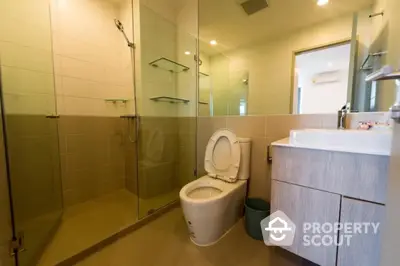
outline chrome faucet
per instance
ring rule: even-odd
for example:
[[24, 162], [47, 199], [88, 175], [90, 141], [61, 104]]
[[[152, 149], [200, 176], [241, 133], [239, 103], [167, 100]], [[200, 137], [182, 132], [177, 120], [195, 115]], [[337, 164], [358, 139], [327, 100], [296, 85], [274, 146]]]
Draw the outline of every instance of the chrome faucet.
[[338, 112], [338, 116], [337, 129], [343, 130], [346, 129], [346, 125], [347, 115], [350, 109], [350, 105], [348, 102], [346, 105], [341, 108]]

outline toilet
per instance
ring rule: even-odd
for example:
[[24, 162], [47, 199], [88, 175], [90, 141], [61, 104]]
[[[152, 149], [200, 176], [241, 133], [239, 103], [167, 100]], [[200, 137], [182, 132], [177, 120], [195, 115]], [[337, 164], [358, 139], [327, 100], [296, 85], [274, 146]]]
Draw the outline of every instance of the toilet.
[[198, 246], [209, 246], [214, 244], [220, 240], [233, 226], [243, 216], [243, 207], [246, 195], [247, 187], [247, 183], [250, 173], [250, 164], [251, 142], [250, 138], [237, 138], [233, 131], [225, 130], [219, 130], [213, 134], [208, 143], [205, 155], [205, 169], [208, 174], [188, 184], [181, 189], [180, 194], [181, 205], [190, 234], [191, 241]]

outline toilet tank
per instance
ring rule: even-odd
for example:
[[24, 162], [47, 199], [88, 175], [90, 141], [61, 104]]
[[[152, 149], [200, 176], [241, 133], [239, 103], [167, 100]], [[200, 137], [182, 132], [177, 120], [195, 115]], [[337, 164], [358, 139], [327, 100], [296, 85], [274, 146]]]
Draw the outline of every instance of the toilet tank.
[[241, 157], [239, 170], [238, 175], [238, 179], [241, 180], [245, 180], [249, 179], [250, 175], [250, 168], [251, 148], [251, 139], [249, 138], [238, 138], [240, 144], [241, 150]]

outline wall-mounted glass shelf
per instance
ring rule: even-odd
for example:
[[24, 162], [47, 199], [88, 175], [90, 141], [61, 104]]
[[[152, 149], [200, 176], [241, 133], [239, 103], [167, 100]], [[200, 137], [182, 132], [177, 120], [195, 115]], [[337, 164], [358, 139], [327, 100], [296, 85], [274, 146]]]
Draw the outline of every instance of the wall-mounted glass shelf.
[[385, 80], [393, 80], [400, 79], [400, 71], [396, 72], [394, 72], [390, 74], [383, 76], [375, 80], [378, 80], [376, 81]]
[[115, 104], [119, 102], [121, 103], [125, 103], [124, 104], [128, 102], [128, 99], [105, 99], [106, 102], [111, 102]]
[[204, 72], [199, 72], [200, 77], [209, 77], [209, 74], [203, 73]]
[[158, 102], [162, 102], [177, 103], [182, 103], [186, 104], [190, 102], [190, 100], [179, 98], [164, 96], [159, 96], [161, 97], [156, 97], [150, 98], [150, 100]]
[[197, 103], [204, 105], [208, 105], [209, 103], [208, 102], [200, 101]]
[[176, 73], [187, 72], [190, 68], [186, 66], [169, 59], [162, 57], [158, 59], [149, 63], [149, 65], [153, 66], [153, 67], [168, 71], [172, 73]]

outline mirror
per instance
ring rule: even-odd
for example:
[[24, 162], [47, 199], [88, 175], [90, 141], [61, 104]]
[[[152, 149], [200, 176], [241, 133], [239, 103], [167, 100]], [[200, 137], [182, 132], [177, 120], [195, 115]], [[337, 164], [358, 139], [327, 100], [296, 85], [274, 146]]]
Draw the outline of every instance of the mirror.
[[247, 101], [249, 85], [249, 71], [245, 68], [231, 69], [231, 63], [230, 58], [209, 46], [205, 42], [200, 42], [199, 81], [199, 116], [212, 116], [235, 115], [247, 115]]
[[386, 64], [387, 38], [387, 19], [378, 0], [359, 0], [355, 1], [341, 0], [320, 1], [316, 0], [265, 0], [200, 0], [199, 5], [199, 55], [200, 59], [199, 76], [199, 116], [254, 115], [281, 114], [334, 113], [349, 102], [353, 112], [387, 111], [396, 99], [394, 89], [381, 89], [384, 85], [374, 82], [365, 82], [366, 77]]

